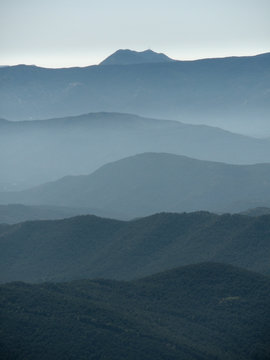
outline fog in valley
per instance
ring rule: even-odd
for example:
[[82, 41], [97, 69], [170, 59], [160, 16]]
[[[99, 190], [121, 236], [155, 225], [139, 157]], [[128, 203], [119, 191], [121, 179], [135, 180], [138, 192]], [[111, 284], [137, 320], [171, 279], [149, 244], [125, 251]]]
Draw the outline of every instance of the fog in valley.
[[0, 358], [4, 360], [180, 360], [270, 360], [270, 100], [269, 3], [263, 0], [231, 2], [199, 1], [135, 2], [117, 0], [113, 2], [61, 1], [11, 0], [0, 4], [0, 297]]
[[270, 112], [269, 99], [269, 65], [270, 57], [269, 53], [248, 57], [236, 57], [221, 59], [209, 59], [194, 61], [172, 61], [161, 54], [151, 53], [150, 59], [137, 59], [137, 53], [126, 50], [114, 54], [99, 65], [81, 68], [49, 69], [23, 65], [0, 68], [0, 99], [1, 117], [10, 120], [33, 120], [104, 111], [129, 113], [156, 118], [177, 120], [187, 123], [203, 124], [220, 127], [234, 132], [263, 137], [270, 137], [269, 116]]
[[25, 121], [15, 122], [0, 120], [0, 159], [2, 171], [0, 175], [0, 191], [6, 191], [21, 190], [50, 181], [54, 181], [64, 176], [90, 174], [104, 164], [137, 154], [147, 152], [163, 152], [187, 156], [198, 159], [237, 164], [243, 164], [266, 163], [270, 157], [270, 139], [248, 137], [208, 126], [190, 125], [174, 121], [149, 119], [127, 114], [107, 113], [93, 113], [87, 115], [57, 119], [37, 121]]

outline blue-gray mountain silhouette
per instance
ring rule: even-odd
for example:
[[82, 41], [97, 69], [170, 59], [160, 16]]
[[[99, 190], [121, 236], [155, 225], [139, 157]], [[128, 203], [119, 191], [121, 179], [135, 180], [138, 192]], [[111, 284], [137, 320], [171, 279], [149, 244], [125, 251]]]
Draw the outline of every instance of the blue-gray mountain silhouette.
[[270, 164], [242, 165], [232, 165], [221, 163], [197, 160], [183, 156], [161, 153], [145, 153], [113, 162], [105, 165], [89, 175], [77, 176], [67, 176], [57, 181], [48, 183], [25, 191], [0, 193], [0, 204], [18, 203], [32, 205], [46, 205], [94, 208], [122, 218], [129, 218], [147, 215], [162, 211], [175, 212], [203, 210], [218, 212], [236, 212], [259, 206], [270, 206]]
[[269, 255], [270, 251], [269, 233], [270, 229], [270, 215], [255, 217], [240, 215], [217, 215], [206, 212], [180, 213], [160, 213], [147, 217], [126, 221], [100, 218], [95, 216], [79, 216], [67, 219], [50, 221], [30, 221], [13, 225], [0, 224], [0, 282], [17, 281], [39, 282], [46, 281], [59, 281], [92, 278], [103, 278], [129, 280], [180, 266], [206, 261], [213, 261], [236, 265], [251, 270], [269, 275], [270, 271]]
[[106, 113], [93, 113], [85, 115], [38, 121], [25, 121], [15, 122], [0, 120], [0, 191], [27, 188], [68, 175], [88, 174], [105, 164], [125, 157], [145, 152], [167, 152], [199, 159], [239, 164], [247, 164], [267, 162], [270, 160], [270, 140], [247, 137], [212, 127], [186, 124], [175, 121], [149, 119], [128, 114]]
[[175, 61], [162, 53], [157, 53], [149, 49], [141, 52], [129, 50], [130, 49], [121, 49], [119, 50], [118, 50], [114, 53], [101, 62], [100, 65], [128, 65], [132, 64], [153, 63], [157, 63], [168, 62]]
[[159, 118], [172, 119], [193, 123], [200, 123], [222, 127], [228, 130], [265, 136], [270, 134], [270, 95], [269, 91], [270, 67], [270, 53], [248, 57], [237, 57], [191, 61], [179, 61], [111, 66], [92, 66], [81, 68], [55, 69], [46, 69], [33, 66], [13, 66], [0, 68], [0, 117], [12, 120], [35, 119], [40, 119], [102, 111], [113, 112], [124, 112]]

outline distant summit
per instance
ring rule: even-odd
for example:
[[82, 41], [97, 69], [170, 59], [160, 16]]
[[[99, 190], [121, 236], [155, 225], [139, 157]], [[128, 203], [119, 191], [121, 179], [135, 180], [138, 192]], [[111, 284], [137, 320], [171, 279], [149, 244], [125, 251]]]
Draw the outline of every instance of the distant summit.
[[121, 49], [119, 50], [118, 50], [114, 53], [101, 62], [100, 65], [125, 65], [134, 64], [151, 63], [155, 63], [170, 62], [175, 61], [162, 53], [157, 53], [151, 50], [146, 50], [141, 52], [133, 51], [128, 49], [124, 50], [125, 49]]

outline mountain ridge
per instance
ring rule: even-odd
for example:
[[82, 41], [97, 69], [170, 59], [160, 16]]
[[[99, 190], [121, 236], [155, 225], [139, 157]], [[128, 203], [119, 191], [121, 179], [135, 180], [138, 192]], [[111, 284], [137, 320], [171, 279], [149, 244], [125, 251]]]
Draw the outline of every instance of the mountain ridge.
[[63, 124], [68, 123], [76, 125], [83, 121], [91, 123], [96, 121], [97, 125], [99, 120], [102, 123], [103, 120], [107, 121], [122, 120], [125, 122], [143, 122], [156, 123], [161, 125], [167, 125], [184, 126], [192, 128], [198, 128], [214, 129], [219, 131], [225, 134], [230, 134], [236, 136], [240, 138], [247, 138], [260, 140], [265, 140], [265, 138], [260, 138], [235, 132], [221, 128], [221, 127], [204, 124], [192, 124], [183, 122], [179, 120], [175, 120], [162, 118], [152, 118], [130, 113], [116, 112], [112, 112], [101, 111], [97, 112], [92, 112], [83, 114], [75, 115], [64, 116], [52, 118], [48, 118], [32, 120], [13, 120], [1, 118], [0, 121], [0, 126], [3, 125], [12, 126], [17, 127], [15, 126], [21, 127], [25, 125], [34, 127], [47, 124], [52, 125]]
[[130, 122], [145, 122], [150, 124], [155, 123], [160, 125], [179, 126], [201, 129], [207, 129], [220, 131], [221, 133], [228, 134], [242, 138], [246, 138], [260, 140], [268, 140], [264, 138], [260, 138], [235, 132], [221, 128], [221, 127], [204, 124], [193, 124], [187, 123], [177, 120], [158, 118], [145, 117], [140, 115], [130, 113], [116, 112], [110, 112], [103, 111], [99, 112], [92, 112], [84, 114], [64, 116], [63, 117], [49, 118], [33, 120], [18, 120], [0, 119], [0, 126], [3, 125], [15, 127], [30, 126], [37, 127], [41, 125], [64, 125], [69, 123], [74, 125], [78, 125], [82, 121], [88, 123], [95, 122], [98, 126], [98, 121], [102, 124], [103, 120], [112, 122], [116, 120], [123, 121], [127, 123]]
[[141, 52], [136, 51], [128, 49], [120, 49], [115, 52], [102, 61], [99, 65], [101, 66], [114, 65], [128, 65], [148, 63], [155, 63], [170, 62], [175, 61], [162, 53], [157, 53], [149, 49]]
[[101, 211], [101, 212], [97, 209], [78, 208], [66, 207], [35, 206], [28, 206], [21, 204], [9, 204], [5, 205], [0, 205], [0, 224], [13, 224], [22, 222], [30, 220], [52, 220], [68, 218], [80, 215], [90, 214], [94, 212], [98, 216], [109, 218], [110, 214]]
[[106, 211], [115, 216], [121, 215], [127, 219], [143, 216], [162, 211], [175, 212], [206, 210], [214, 212], [237, 212], [244, 211], [248, 208], [259, 206], [270, 206], [270, 164], [240, 165], [235, 165], [199, 160], [185, 156], [166, 153], [143, 153], [106, 164], [89, 175], [73, 176], [67, 176], [54, 182], [47, 183], [25, 191], [0, 193], [0, 204], [20, 203], [30, 205], [46, 205], [96, 208], [102, 211]]
[[[176, 62], [181, 63], [179, 62], [188, 63], [199, 62], [213, 60], [229, 60], [240, 59], [261, 58], [265, 58], [267, 61], [269, 57], [270, 59], [270, 52], [262, 52], [264, 53], [260, 53], [253, 55], [236, 55], [228, 56], [212, 57], [208, 57], [188, 60], [174, 59], [170, 59], [174, 62]], [[59, 70], [78, 69], [82, 69], [94, 67], [98, 67], [99, 65], [97, 64], [82, 66], [63, 67], [57, 68], [44, 67], [33, 64], [16, 64], [14, 65], [10, 65], [2, 66], [2, 68], [23, 67], [35, 68], [47, 70]], [[120, 49], [115, 51], [115, 52], [123, 50], [125, 51], [125, 49], [124, 49]], [[156, 53], [159, 54], [164, 54], [162, 53]], [[108, 56], [110, 56], [114, 54], [114, 53], [110, 55]], [[101, 61], [101, 62], [105, 60], [106, 58], [105, 59]], [[152, 51], [155, 53], [157, 52]], [[132, 51], [134, 50], [129, 50]], [[130, 64], [133, 65], [135, 64]]]
[[31, 121], [0, 121], [0, 165], [1, 169], [0, 178], [0, 191], [17, 190], [30, 187], [68, 175], [89, 174], [106, 163], [144, 152], [165, 152], [188, 156], [193, 158], [238, 164], [247, 164], [269, 162], [270, 156], [270, 139], [259, 139], [233, 133], [217, 128], [201, 125], [191, 125], [172, 120], [162, 120], [142, 117], [130, 114], [109, 113], [103, 112], [86, 114], [79, 116]]
[[[163, 63], [130, 65], [126, 66], [92, 66], [84, 68], [56, 69], [48, 69], [20, 67], [0, 68], [0, 104], [1, 112], [0, 117], [8, 118], [13, 120], [46, 118], [98, 111], [103, 111], [137, 113], [144, 116], [170, 118], [184, 121], [188, 123], [204, 123], [226, 128], [235, 132], [255, 134], [269, 132], [268, 123], [269, 105], [268, 90], [270, 64], [269, 53], [260, 56], [189, 61], [176, 61]], [[254, 118], [258, 119], [255, 127]]]
[[269, 235], [270, 215], [255, 217], [240, 215], [218, 215], [205, 212], [193, 213], [162, 213], [127, 221], [100, 218], [92, 215], [87, 215], [61, 220], [28, 221], [23, 223], [12, 225], [0, 225], [0, 282], [19, 281], [35, 282], [53, 281], [57, 282], [89, 278], [106, 278], [122, 280], [129, 280], [143, 277], [180, 266], [202, 262], [216, 262], [230, 264], [268, 275], [270, 274], [269, 260], [270, 252]]

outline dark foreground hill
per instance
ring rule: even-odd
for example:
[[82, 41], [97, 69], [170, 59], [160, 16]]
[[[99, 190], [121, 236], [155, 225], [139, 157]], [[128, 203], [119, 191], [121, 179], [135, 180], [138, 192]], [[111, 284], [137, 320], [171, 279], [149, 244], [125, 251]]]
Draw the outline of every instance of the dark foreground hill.
[[204, 160], [219, 161], [237, 164], [248, 164], [270, 162], [270, 139], [258, 139], [234, 134], [214, 127], [189, 125], [175, 121], [149, 119], [127, 114], [107, 113], [94, 113], [79, 116], [37, 121], [27, 121], [15, 122], [0, 120], [0, 191], [23, 188], [54, 180], [67, 175], [88, 174], [105, 164], [125, 157], [145, 152], [165, 152], [188, 156]]
[[89, 175], [81, 176], [71, 176], [24, 191], [0, 193], [0, 204], [19, 203], [33, 205], [38, 205], [42, 204], [58, 206], [86, 207], [113, 214], [115, 218], [130, 218], [149, 215], [158, 212], [176, 212], [205, 210], [215, 212], [239, 212], [253, 207], [270, 205], [270, 164], [244, 165], [232, 165], [198, 160], [176, 155], [161, 153], [147, 153], [123, 159], [106, 165]]
[[222, 127], [235, 132], [257, 133], [263, 136], [270, 134], [269, 120], [270, 106], [269, 90], [270, 68], [270, 53], [255, 56], [197, 60], [199, 61], [179, 61], [156, 63], [123, 65], [91, 66], [83, 68], [49, 69], [22, 65], [0, 68], [0, 117], [14, 120], [31, 119], [39, 119], [100, 111], [136, 113], [145, 116], [176, 119], [184, 122], [201, 123]]
[[204, 212], [185, 214], [168, 214], [164, 213], [127, 222], [100, 218], [93, 216], [82, 216], [64, 220], [27, 222], [14, 225], [0, 225], [0, 282], [23, 280], [30, 282], [71, 280], [76, 279], [101, 277], [115, 279], [132, 279], [152, 274], [178, 266], [207, 261], [212, 261], [233, 264], [248, 269], [263, 273], [270, 274], [270, 215], [258, 217], [251, 217], [239, 215], [224, 215], [220, 216]]
[[88, 280], [68, 283], [32, 285], [21, 283], [13, 283], [0, 286], [1, 322], [0, 355], [3, 360], [13, 359], [42, 360], [86, 359], [131, 360], [180, 360], [266, 360], [270, 358], [270, 310], [269, 306], [270, 294], [270, 278], [226, 265], [206, 263], [176, 269], [134, 282], [121, 282], [101, 280], [92, 281]]

